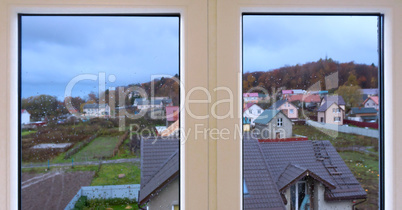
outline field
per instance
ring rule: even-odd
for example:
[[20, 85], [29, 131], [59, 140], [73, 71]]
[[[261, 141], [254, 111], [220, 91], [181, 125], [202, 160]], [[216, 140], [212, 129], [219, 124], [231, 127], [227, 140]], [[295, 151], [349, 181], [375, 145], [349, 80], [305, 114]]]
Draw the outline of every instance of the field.
[[[378, 139], [364, 136], [349, 134], [326, 130], [322, 132], [310, 126], [304, 125], [293, 126], [293, 133], [299, 135], [308, 136], [309, 140], [329, 140], [337, 150], [351, 171], [366, 191], [368, 196], [366, 201], [364, 203], [357, 205], [357, 209], [378, 209], [379, 170], [378, 141]], [[329, 133], [330, 135], [324, 134]]]
[[79, 152], [72, 156], [73, 159], [74, 157], [74, 161], [92, 161], [96, 160], [109, 158], [113, 156], [113, 151], [118, 141], [118, 136], [110, 137], [112, 136], [100, 136], [102, 137], [98, 137], [82, 149]]
[[90, 183], [95, 172], [91, 171], [81, 172], [54, 172], [36, 174], [26, 173], [22, 173], [21, 196], [22, 204], [22, 209], [27, 210], [31, 210], [44, 209], [42, 210], [64, 209], [65, 207], [75, 195], [82, 186], [88, 186]]
[[[91, 186], [108, 185], [114, 185], [135, 184], [139, 184], [141, 175], [140, 169], [138, 164], [130, 163], [121, 163], [117, 164], [103, 164], [97, 172], [93, 180], [92, 181]], [[118, 178], [119, 174], [125, 174], [125, 178]]]

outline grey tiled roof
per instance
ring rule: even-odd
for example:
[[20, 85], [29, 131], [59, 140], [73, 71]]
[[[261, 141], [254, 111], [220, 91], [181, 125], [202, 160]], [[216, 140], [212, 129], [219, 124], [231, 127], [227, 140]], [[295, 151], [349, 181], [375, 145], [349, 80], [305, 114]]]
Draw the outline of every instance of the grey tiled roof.
[[338, 95], [327, 95], [325, 96], [324, 96], [323, 100], [325, 100], [325, 102], [335, 102], [339, 105], [346, 105], [346, 104], [342, 96]]
[[245, 183], [247, 187], [249, 194], [244, 197], [244, 209], [285, 209], [282, 199], [276, 184], [269, 170], [267, 162], [265, 160], [257, 140], [253, 139], [246, 139], [245, 137], [243, 150], [244, 150], [243, 164], [244, 168], [244, 175]]
[[100, 104], [100, 105], [96, 103], [92, 103], [94, 104], [85, 104], [83, 107], [83, 109], [95, 109], [104, 108], [109, 105], [107, 104]]
[[327, 200], [334, 200], [362, 198], [366, 198], [366, 193], [337, 152], [336, 150], [329, 141], [295, 141], [293, 142], [267, 142], [259, 143], [274, 180], [279, 180], [280, 177], [284, 172], [289, 164], [297, 165], [301, 169], [306, 169], [312, 173], [316, 177], [313, 177], [327, 186], [333, 185], [335, 189], [327, 189], [325, 195]]
[[335, 101], [327, 101], [317, 109], [317, 112], [323, 112], [327, 110], [332, 104], [334, 104], [338, 105], [339, 108], [343, 110]]
[[281, 110], [271, 109], [266, 109], [268, 110], [264, 110], [254, 121], [254, 123], [264, 124], [264, 125], [269, 123], [280, 111]]
[[367, 108], [363, 107], [352, 107], [351, 110], [351, 114], [367, 114], [369, 113], [374, 114], [372, 113], [377, 113], [377, 110], [375, 108], [371, 107]]
[[147, 138], [149, 139], [141, 139], [141, 185], [139, 199], [140, 203], [145, 203], [149, 199], [170, 182], [178, 177], [179, 167], [179, 155], [178, 151], [179, 147], [179, 139]]

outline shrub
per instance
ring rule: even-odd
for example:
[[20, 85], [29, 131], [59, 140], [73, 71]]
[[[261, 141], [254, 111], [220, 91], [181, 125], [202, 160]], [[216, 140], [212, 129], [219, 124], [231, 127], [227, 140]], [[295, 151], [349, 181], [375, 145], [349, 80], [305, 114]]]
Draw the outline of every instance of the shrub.
[[84, 209], [87, 205], [88, 203], [87, 196], [81, 196], [76, 203], [74, 207], [74, 210], [80, 210]]

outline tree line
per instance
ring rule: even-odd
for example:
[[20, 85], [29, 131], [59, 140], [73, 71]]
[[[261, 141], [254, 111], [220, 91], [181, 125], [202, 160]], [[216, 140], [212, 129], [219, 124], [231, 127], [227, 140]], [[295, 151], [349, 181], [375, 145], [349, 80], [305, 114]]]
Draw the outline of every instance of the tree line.
[[[65, 98], [63, 101], [58, 100], [56, 96], [47, 95], [45, 94], [23, 98], [21, 100], [21, 109], [26, 109], [31, 115], [31, 119], [34, 121], [38, 121], [43, 119], [50, 120], [57, 119], [59, 116], [73, 112], [78, 112], [83, 113], [83, 108], [85, 104], [90, 104], [103, 102], [108, 104], [112, 103], [111, 98], [114, 98], [114, 107], [119, 107], [119, 95], [121, 92], [114, 90], [107, 90], [99, 94], [92, 92], [83, 98], [78, 96]], [[171, 98], [174, 105], [179, 105], [179, 92], [180, 86], [174, 78], [178, 79], [180, 77], [176, 74], [173, 79], [171, 78], [161, 78], [153, 81], [155, 96], [167, 96]], [[152, 81], [141, 84], [132, 84], [125, 86], [119, 87], [126, 91], [129, 87], [136, 86], [144, 89], [149, 98], [151, 96], [152, 86]], [[126, 93], [124, 102], [125, 106], [131, 106], [136, 98], [142, 97], [133, 94], [131, 98]], [[68, 110], [66, 104], [70, 105], [75, 109], [71, 110]], [[112, 91], [114, 95], [111, 95]]]
[[321, 59], [315, 62], [311, 62], [301, 65], [287, 66], [265, 72], [261, 71], [251, 72], [247, 72], [243, 74], [243, 92], [247, 92], [254, 87], [261, 87], [271, 92], [273, 88], [277, 89], [281, 88], [292, 89], [307, 89], [318, 82], [320, 82], [320, 90], [327, 90], [325, 83], [325, 77], [337, 72], [338, 74], [338, 86], [342, 86], [346, 84], [350, 75], [355, 75], [357, 84], [361, 88], [377, 88], [378, 76], [378, 68], [374, 64], [370, 65], [362, 64], [355, 64], [354, 62], [344, 63], [340, 63], [329, 58], [330, 59]]

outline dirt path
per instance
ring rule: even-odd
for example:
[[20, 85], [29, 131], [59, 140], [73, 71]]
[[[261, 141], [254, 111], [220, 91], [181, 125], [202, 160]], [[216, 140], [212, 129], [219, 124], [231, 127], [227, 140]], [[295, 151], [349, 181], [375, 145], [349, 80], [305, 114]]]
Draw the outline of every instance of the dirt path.
[[[81, 165], [97, 165], [101, 162], [103, 164], [123, 163], [131, 162], [132, 163], [138, 163], [140, 162], [140, 158], [132, 158], [130, 159], [121, 159], [113, 160], [95, 161], [76, 162], [74, 162], [74, 166]], [[47, 164], [37, 164], [33, 165], [22, 165], [21, 169], [22, 168], [30, 168], [43, 167], [47, 167]], [[71, 163], [61, 163], [57, 164], [51, 164], [48, 166], [53, 167], [59, 167], [70, 166], [73, 164]]]

